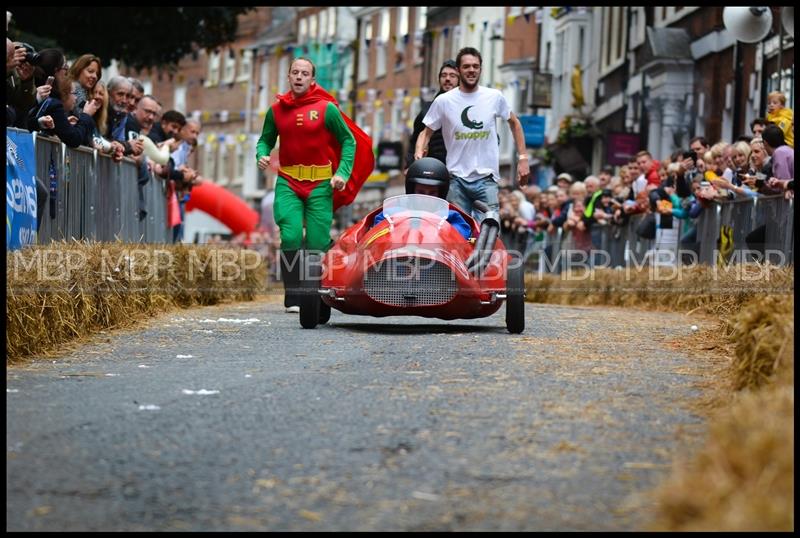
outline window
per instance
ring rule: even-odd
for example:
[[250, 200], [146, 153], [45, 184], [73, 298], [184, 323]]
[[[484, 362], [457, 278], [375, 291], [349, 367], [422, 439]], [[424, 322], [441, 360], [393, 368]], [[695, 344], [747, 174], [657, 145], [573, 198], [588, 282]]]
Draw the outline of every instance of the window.
[[152, 95], [153, 93], [153, 85], [151, 80], [145, 80], [143, 81], [142, 82], [143, 90], [143, 94], [146, 95]]
[[237, 80], [240, 81], [249, 81], [251, 78], [252, 67], [253, 51], [249, 49], [244, 49], [240, 51], [241, 53], [241, 60], [239, 68], [239, 74]]
[[236, 69], [236, 55], [232, 49], [228, 49], [227, 53], [225, 53], [225, 63], [223, 81], [225, 83], [230, 83], [234, 82]]
[[332, 37], [336, 36], [337, 11], [337, 8], [333, 7], [329, 8], [328, 27], [328, 36]]
[[214, 178], [216, 177], [215, 170], [216, 161], [217, 143], [215, 138], [214, 141], [205, 143], [203, 170], [205, 177]]
[[625, 25], [626, 9], [619, 6], [613, 6], [609, 7], [602, 7], [602, 28], [601, 59], [600, 74], [605, 74], [624, 64], [626, 45], [625, 41], [626, 37]]
[[369, 71], [370, 48], [372, 39], [372, 21], [368, 20], [364, 26], [364, 31], [363, 38], [359, 40], [359, 71], [358, 78], [359, 82], [364, 82], [367, 80]]
[[644, 7], [631, 7], [631, 13], [630, 42], [630, 49], [634, 49], [644, 43], [646, 38], [646, 20]]
[[376, 107], [374, 111], [373, 133], [372, 136], [374, 147], [377, 147], [378, 142], [383, 139], [384, 117], [384, 113], [382, 108]]
[[381, 11], [380, 20], [380, 25], [378, 31], [378, 39], [376, 43], [378, 47], [376, 59], [377, 60], [376, 71], [376, 76], [379, 77], [386, 75], [387, 60], [387, 56], [392, 52], [392, 48], [389, 43], [390, 37], [390, 13], [388, 8]]
[[218, 146], [219, 156], [219, 165], [217, 173], [217, 183], [224, 185], [230, 183], [230, 163], [228, 147], [223, 136], [223, 141], [219, 142]]
[[655, 17], [654, 24], [655, 27], [660, 27], [668, 25], [699, 9], [698, 7], [682, 7], [668, 6], [666, 7], [656, 7], [654, 10]]
[[405, 55], [407, 43], [406, 37], [408, 34], [409, 20], [409, 6], [401, 6], [396, 9], [395, 51], [394, 64], [395, 70], [402, 70], [405, 66]]
[[255, 152], [253, 149], [251, 137], [240, 135], [245, 140], [236, 140], [234, 147], [235, 153], [235, 168], [234, 175], [237, 183], [244, 183], [249, 171], [247, 166], [251, 164], [251, 159]]
[[328, 12], [330, 10], [324, 10], [319, 13], [319, 30], [318, 41], [322, 42], [326, 41], [329, 36], [328, 31], [328, 22], [327, 24]]
[[308, 29], [307, 31], [308, 26], [308, 22], [306, 18], [299, 19], [298, 32], [298, 43], [304, 43], [307, 38]]
[[309, 40], [313, 42], [318, 40], [317, 29], [317, 24], [318, 20], [316, 14], [309, 17]]
[[268, 107], [269, 77], [270, 64], [268, 60], [261, 63], [259, 82], [258, 105], [258, 111], [266, 111]]
[[205, 83], [205, 86], [213, 86], [219, 84], [220, 64], [220, 53], [215, 51], [209, 55], [208, 66], [208, 76]]
[[416, 22], [414, 36], [414, 61], [415, 65], [421, 64], [423, 60], [424, 48], [423, 33], [427, 26], [427, 6], [416, 6], [415, 10]]
[[173, 109], [183, 113], [186, 111], [186, 102], [187, 86], [184, 84], [175, 87], [174, 92]]
[[279, 84], [278, 93], [285, 93], [288, 89], [288, 74], [290, 58], [285, 54], [281, 56], [279, 64], [279, 71], [278, 76]]

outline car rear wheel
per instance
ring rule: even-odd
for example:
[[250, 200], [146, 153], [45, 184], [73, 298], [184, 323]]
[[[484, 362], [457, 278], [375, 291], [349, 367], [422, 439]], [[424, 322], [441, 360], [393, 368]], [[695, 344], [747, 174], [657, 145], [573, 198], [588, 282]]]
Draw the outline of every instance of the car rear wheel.
[[325, 324], [329, 321], [331, 314], [331, 307], [328, 305], [320, 298], [320, 307], [319, 324], [321, 325]]
[[524, 265], [521, 257], [515, 253], [511, 253], [509, 257], [506, 286], [506, 322], [507, 330], [513, 334], [519, 334], [523, 332], [525, 327], [524, 308], [525, 297], [524, 276]]
[[318, 254], [311, 254], [307, 253], [303, 260], [303, 265], [301, 268], [300, 291], [300, 315], [299, 315], [301, 326], [306, 329], [314, 329], [320, 321], [321, 307], [322, 301], [318, 292], [320, 281], [321, 272], [320, 257]]

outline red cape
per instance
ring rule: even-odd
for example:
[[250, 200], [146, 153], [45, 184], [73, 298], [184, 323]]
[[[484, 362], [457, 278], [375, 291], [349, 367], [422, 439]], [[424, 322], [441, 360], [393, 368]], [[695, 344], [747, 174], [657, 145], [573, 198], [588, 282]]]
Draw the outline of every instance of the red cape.
[[[333, 207], [334, 211], [340, 207], [352, 203], [360, 189], [374, 168], [374, 157], [371, 138], [346, 115], [340, 109], [341, 115], [354, 136], [356, 145], [354, 160], [351, 175], [343, 191], [334, 191], [333, 198]], [[312, 103], [322, 99], [331, 102], [340, 108], [339, 104], [335, 98], [315, 83], [309, 91], [298, 99], [295, 99], [291, 91], [277, 96], [278, 100], [290, 107]]]

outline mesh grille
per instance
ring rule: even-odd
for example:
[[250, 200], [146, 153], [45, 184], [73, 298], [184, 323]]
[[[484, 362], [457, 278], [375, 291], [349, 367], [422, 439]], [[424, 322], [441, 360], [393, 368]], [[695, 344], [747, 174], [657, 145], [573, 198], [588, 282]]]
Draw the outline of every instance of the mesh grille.
[[386, 260], [369, 268], [364, 279], [364, 290], [370, 298], [388, 305], [406, 307], [440, 305], [449, 302], [457, 292], [456, 280], [450, 269], [442, 263], [420, 257], [402, 257]]

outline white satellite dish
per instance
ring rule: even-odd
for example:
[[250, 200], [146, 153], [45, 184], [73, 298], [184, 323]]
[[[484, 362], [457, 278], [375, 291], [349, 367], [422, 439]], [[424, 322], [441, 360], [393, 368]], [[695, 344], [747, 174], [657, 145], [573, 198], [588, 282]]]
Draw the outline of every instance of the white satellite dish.
[[794, 7], [782, 7], [781, 18], [784, 29], [786, 33], [793, 37], [794, 35]]
[[764, 39], [768, 34], [772, 26], [772, 16], [771, 9], [767, 7], [725, 7], [723, 11], [723, 22], [725, 26], [737, 40], [747, 43], [756, 43]]

